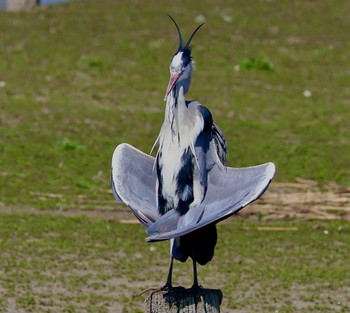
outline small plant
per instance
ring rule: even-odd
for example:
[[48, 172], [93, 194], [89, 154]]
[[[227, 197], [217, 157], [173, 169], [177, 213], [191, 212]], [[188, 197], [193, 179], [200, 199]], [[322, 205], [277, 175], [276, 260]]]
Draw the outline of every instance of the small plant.
[[59, 144], [63, 149], [68, 150], [80, 150], [85, 149], [85, 146], [77, 143], [71, 140], [70, 138], [64, 137], [60, 142]]
[[102, 60], [98, 57], [94, 56], [90, 56], [82, 55], [79, 60], [79, 63], [82, 64], [86, 65], [91, 68], [102, 68], [103, 66], [103, 64]]
[[273, 70], [274, 66], [267, 58], [244, 58], [240, 63], [240, 67], [247, 70], [256, 70], [269, 71]]

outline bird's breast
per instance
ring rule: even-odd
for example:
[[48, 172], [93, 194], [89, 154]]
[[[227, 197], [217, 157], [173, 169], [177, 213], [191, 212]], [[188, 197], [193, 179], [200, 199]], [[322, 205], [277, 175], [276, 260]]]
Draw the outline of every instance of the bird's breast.
[[160, 169], [160, 173], [162, 181], [163, 189], [163, 194], [173, 198], [176, 194], [177, 183], [176, 180], [180, 171], [182, 166], [181, 158], [184, 151], [179, 145], [175, 144], [171, 144], [168, 142], [163, 142], [162, 148], [158, 160], [158, 165]]

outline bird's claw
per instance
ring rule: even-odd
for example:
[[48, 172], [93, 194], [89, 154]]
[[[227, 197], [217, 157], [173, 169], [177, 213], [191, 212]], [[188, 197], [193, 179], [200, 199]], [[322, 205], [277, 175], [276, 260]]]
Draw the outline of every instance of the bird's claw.
[[160, 287], [154, 287], [148, 288], [142, 291], [138, 296], [140, 296], [148, 292], [150, 292], [150, 296], [151, 295], [156, 292], [161, 291], [165, 291], [169, 292], [175, 289], [182, 288], [184, 287], [174, 287], [170, 284], [165, 284], [164, 286]]
[[201, 285], [197, 284], [193, 284], [191, 288], [192, 290], [197, 291], [201, 291], [204, 287]]

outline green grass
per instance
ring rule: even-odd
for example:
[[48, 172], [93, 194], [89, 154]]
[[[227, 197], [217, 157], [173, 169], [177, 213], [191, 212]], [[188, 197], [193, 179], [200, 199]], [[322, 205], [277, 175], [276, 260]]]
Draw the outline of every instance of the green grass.
[[[168, 243], [145, 244], [145, 230], [138, 225], [126, 225], [82, 217], [71, 218], [43, 215], [37, 216], [29, 214], [0, 214], [0, 312], [8, 312], [11, 306], [14, 311], [37, 312], [142, 312], [144, 296], [136, 296], [144, 289], [165, 283], [168, 258]], [[238, 309], [242, 312], [333, 312], [347, 312], [350, 307], [349, 287], [350, 275], [348, 268], [350, 257], [347, 248], [350, 244], [350, 228], [347, 222], [331, 222], [323, 224], [312, 222], [273, 222], [262, 226], [297, 227], [298, 231], [258, 231], [259, 223], [235, 219], [219, 226], [219, 239], [214, 259], [207, 265], [199, 268], [200, 283], [207, 288], [221, 288], [224, 294], [223, 312], [233, 312]], [[190, 287], [192, 283], [192, 262], [183, 263], [176, 262], [174, 269], [174, 283]]]
[[[28, 12], [12, 13], [0, 12], [1, 41], [0, 46], [0, 102], [0, 200], [2, 204], [66, 209], [77, 205], [77, 196], [82, 195], [91, 200], [107, 201], [112, 197], [108, 194], [111, 156], [116, 144], [128, 142], [148, 153], [162, 124], [164, 106], [163, 97], [168, 78], [168, 63], [177, 46], [176, 30], [166, 14], [173, 14], [186, 38], [197, 25], [195, 18], [200, 14], [206, 18], [206, 24], [193, 41], [193, 55], [197, 64], [190, 95], [210, 108], [216, 121], [224, 132], [230, 149], [229, 162], [230, 166], [246, 166], [271, 161], [277, 164], [277, 180], [290, 181], [297, 177], [313, 179], [323, 184], [332, 181], [345, 185], [350, 185], [348, 162], [350, 158], [348, 117], [349, 113], [349, 54], [348, 35], [349, 21], [349, 1], [275, 2], [232, 1], [225, 2], [149, 1], [145, 4], [110, 0], [98, 1], [86, 0], [45, 8], [36, 8]], [[37, 192], [63, 194], [60, 198], [37, 196]], [[306, 90], [312, 91], [310, 97], [303, 96]], [[87, 204], [86, 209], [95, 207]]]
[[[206, 23], [193, 40], [193, 55], [197, 63], [189, 98], [197, 99], [211, 110], [215, 121], [223, 130], [229, 146], [229, 165], [247, 166], [270, 161], [276, 162], [279, 181], [292, 181], [297, 177], [316, 180], [322, 185], [332, 181], [346, 186], [350, 186], [349, 69], [349, 1], [230, 1], [213, 3], [208, 1], [149, 1], [145, 2], [104, 0], [77, 0], [66, 4], [16, 13], [0, 12], [0, 206], [28, 206], [47, 209], [114, 209], [116, 205], [112, 198], [109, 184], [111, 155], [117, 144], [125, 141], [148, 153], [158, 133], [164, 116], [163, 98], [168, 78], [168, 63], [177, 46], [176, 30], [166, 14], [171, 14], [178, 22], [186, 38], [198, 24], [198, 15], [205, 16]], [[144, 230], [139, 225], [125, 225], [80, 217], [70, 218], [55, 216], [1, 213], [0, 218], [0, 312], [142, 312], [143, 298], [136, 295], [144, 289], [162, 284], [166, 280], [168, 243], [146, 244]], [[259, 231], [255, 222], [235, 220], [219, 226], [219, 240], [213, 262], [199, 269], [200, 283], [209, 288], [221, 288], [224, 293], [223, 312], [349, 312], [349, 248], [350, 234], [348, 222], [273, 222], [267, 226], [298, 227], [297, 231], [278, 232]], [[176, 284], [191, 286], [191, 264], [176, 263], [174, 277]]]

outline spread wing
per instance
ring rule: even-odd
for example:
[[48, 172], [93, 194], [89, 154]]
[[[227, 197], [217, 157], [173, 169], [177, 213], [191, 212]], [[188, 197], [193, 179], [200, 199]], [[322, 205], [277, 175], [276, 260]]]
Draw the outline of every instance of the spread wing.
[[[179, 237], [209, 224], [218, 222], [229, 217], [257, 199], [264, 193], [273, 178], [275, 171], [275, 165], [272, 163], [268, 163], [257, 166], [242, 168], [222, 168], [215, 164], [209, 173], [208, 186], [206, 197], [198, 207], [191, 209], [185, 215], [180, 216], [176, 210], [172, 210], [161, 217], [147, 229], [148, 236], [147, 241], [156, 241]], [[173, 219], [178, 221], [174, 228]]]
[[160, 216], [157, 208], [155, 191], [156, 177], [155, 171], [153, 170], [154, 158], [127, 144], [123, 143], [123, 144], [118, 145], [113, 154], [112, 161], [112, 168], [111, 183], [113, 193], [117, 201], [122, 201], [131, 208], [134, 214], [140, 221], [143, 225], [147, 227], [154, 223]]
[[181, 217], [176, 210], [172, 210], [161, 217], [158, 212], [155, 192], [156, 180], [156, 174], [153, 168], [154, 158], [127, 144], [121, 144], [115, 149], [112, 160], [112, 188], [117, 200], [121, 200], [130, 207], [135, 215], [144, 226], [148, 227], [147, 232], [149, 236], [146, 240], [153, 241], [166, 240], [184, 235], [208, 224], [215, 223], [227, 218], [257, 199], [264, 193], [275, 173], [275, 166], [272, 162], [257, 166], [242, 168], [229, 168], [215, 163], [208, 175], [208, 187], [206, 195], [202, 203], [197, 207], [191, 209]]

